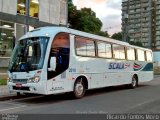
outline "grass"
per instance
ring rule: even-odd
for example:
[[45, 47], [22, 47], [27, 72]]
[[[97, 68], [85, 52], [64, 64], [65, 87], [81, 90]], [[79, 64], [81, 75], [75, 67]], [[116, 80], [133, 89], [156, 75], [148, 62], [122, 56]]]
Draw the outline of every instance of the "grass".
[[5, 79], [0, 79], [0, 85], [7, 85], [7, 80]]

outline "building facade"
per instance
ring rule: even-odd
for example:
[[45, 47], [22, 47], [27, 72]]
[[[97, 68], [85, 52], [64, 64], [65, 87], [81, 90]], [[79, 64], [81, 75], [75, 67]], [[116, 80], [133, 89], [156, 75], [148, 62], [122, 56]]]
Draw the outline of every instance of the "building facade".
[[156, 2], [155, 7], [156, 8], [155, 11], [156, 12], [155, 15], [156, 13], [155, 18], [156, 24], [155, 22], [156, 25], [155, 30], [156, 28], [155, 37], [157, 49], [159, 49], [160, 51], [160, 0], [156, 0], [158, 1], [154, 1]]
[[140, 41], [143, 45], [145, 47], [150, 48], [153, 50], [160, 50], [160, 19], [160, 0], [122, 0], [122, 23], [123, 39], [130, 38], [130, 41], [134, 41], [135, 42]]
[[28, 31], [38, 27], [49, 26], [57, 26], [61, 25], [66, 26], [68, 22], [67, 20], [68, 20], [67, 16], [68, 16], [67, 0], [0, 0], [0, 74], [2, 73], [6, 73], [10, 57], [11, 57], [12, 51], [16, 42], [17, 38], [18, 39], [24, 34]]

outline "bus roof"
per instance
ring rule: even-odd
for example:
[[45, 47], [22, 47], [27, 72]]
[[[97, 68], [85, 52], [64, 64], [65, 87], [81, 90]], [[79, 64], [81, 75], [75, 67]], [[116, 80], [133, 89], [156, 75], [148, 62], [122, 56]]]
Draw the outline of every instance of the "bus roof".
[[150, 49], [139, 47], [132, 45], [129, 44], [129, 43], [117, 40], [110, 38], [105, 37], [96, 35], [89, 33], [80, 31], [65, 27], [53, 26], [49, 26], [47, 27], [41, 27], [33, 30], [29, 32], [20, 38], [20, 39], [24, 39], [33, 36], [31, 37], [42, 36], [46, 36], [51, 34], [52, 35], [54, 33], [64, 32], [79, 36], [90, 38], [94, 39], [95, 40], [99, 40], [108, 42], [118, 44], [132, 47], [137, 48], [143, 49], [150, 50]]

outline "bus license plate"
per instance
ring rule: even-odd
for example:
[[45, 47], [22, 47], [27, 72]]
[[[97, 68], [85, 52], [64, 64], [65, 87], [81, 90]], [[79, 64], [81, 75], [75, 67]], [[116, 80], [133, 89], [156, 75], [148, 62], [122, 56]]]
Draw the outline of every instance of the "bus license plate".
[[22, 84], [16, 84], [16, 87], [20, 88], [21, 86], [22, 88]]

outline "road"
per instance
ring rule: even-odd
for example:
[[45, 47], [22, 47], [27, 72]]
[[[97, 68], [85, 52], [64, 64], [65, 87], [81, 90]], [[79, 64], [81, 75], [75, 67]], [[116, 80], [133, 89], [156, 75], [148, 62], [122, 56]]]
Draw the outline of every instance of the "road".
[[74, 99], [68, 94], [57, 95], [45, 96], [34, 96], [27, 98], [23, 98], [10, 100], [2, 101], [0, 103], [0, 114], [6, 113], [25, 114], [79, 114], [94, 114], [121, 113], [159, 113], [160, 111], [160, 77], [148, 82], [144, 83], [140, 83], [139, 87], [135, 89], [126, 89], [126, 86], [110, 87], [101, 89], [93, 90], [87, 92], [85, 97], [81, 99]]

